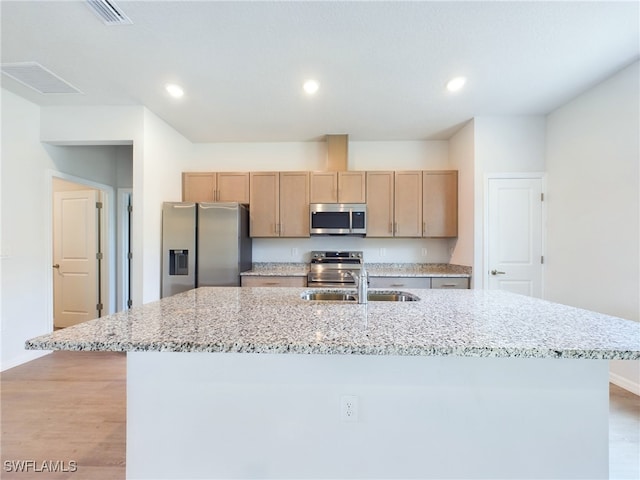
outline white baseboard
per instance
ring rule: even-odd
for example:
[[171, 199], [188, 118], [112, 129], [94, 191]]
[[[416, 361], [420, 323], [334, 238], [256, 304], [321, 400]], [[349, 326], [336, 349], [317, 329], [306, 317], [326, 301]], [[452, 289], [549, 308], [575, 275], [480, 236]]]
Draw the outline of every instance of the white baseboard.
[[8, 361], [4, 362], [0, 365], [0, 371], [4, 371], [9, 369], [23, 364], [41, 357], [52, 352], [50, 351], [29, 351], [24, 354], [13, 358]]
[[640, 396], [640, 383], [637, 383], [627, 378], [615, 373], [610, 372], [609, 377], [609, 381], [614, 384], [639, 396]]

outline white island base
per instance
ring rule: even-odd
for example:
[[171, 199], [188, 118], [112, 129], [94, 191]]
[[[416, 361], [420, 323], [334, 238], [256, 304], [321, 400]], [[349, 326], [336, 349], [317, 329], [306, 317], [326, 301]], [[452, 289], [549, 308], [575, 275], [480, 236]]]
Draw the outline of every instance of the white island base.
[[[289, 479], [426, 479], [430, 478], [539, 479], [591, 479], [608, 477], [608, 360], [528, 358], [476, 358], [464, 357], [213, 353], [127, 352], [127, 479], [225, 479], [248, 478]], [[357, 421], [343, 421], [341, 413], [342, 396], [357, 396]]]

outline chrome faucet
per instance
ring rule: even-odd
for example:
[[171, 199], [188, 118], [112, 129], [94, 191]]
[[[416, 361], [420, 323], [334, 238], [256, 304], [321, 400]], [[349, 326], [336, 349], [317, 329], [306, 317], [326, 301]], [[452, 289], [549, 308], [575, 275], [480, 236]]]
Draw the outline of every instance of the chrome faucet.
[[368, 300], [368, 274], [363, 265], [359, 271], [347, 271], [346, 273], [350, 275], [354, 280], [357, 291], [358, 301], [359, 304], [366, 304]]

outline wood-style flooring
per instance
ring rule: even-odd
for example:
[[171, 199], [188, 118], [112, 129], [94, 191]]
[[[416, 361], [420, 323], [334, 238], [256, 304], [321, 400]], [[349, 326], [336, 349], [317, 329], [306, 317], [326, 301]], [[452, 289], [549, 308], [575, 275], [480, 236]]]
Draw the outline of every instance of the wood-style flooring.
[[[126, 358], [124, 354], [104, 352], [54, 352], [54, 353], [2, 373], [0, 385], [2, 435], [0, 444], [1, 452], [0, 478], [26, 480], [62, 479], [87, 480], [117, 480], [125, 478], [126, 424]], [[610, 394], [610, 478], [614, 480], [629, 479], [640, 480], [640, 398], [611, 384]], [[71, 461], [77, 462], [77, 471], [64, 473], [22, 472], [8, 472], [6, 461], [15, 467], [18, 460], [32, 460], [41, 471], [45, 462], [60, 462], [57, 466], [69, 469]]]

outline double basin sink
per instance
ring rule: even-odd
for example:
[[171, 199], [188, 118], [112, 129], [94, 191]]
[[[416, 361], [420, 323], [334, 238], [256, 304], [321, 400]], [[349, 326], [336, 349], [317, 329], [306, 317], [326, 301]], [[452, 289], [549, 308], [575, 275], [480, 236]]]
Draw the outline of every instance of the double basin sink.
[[[317, 301], [332, 301], [355, 302], [357, 301], [357, 294], [350, 291], [339, 291], [335, 292], [329, 291], [310, 291], [308, 292], [304, 292], [301, 296], [302, 300]], [[367, 301], [380, 301], [403, 302], [418, 301], [420, 298], [407, 292], [397, 291], [369, 291], [367, 295]]]

